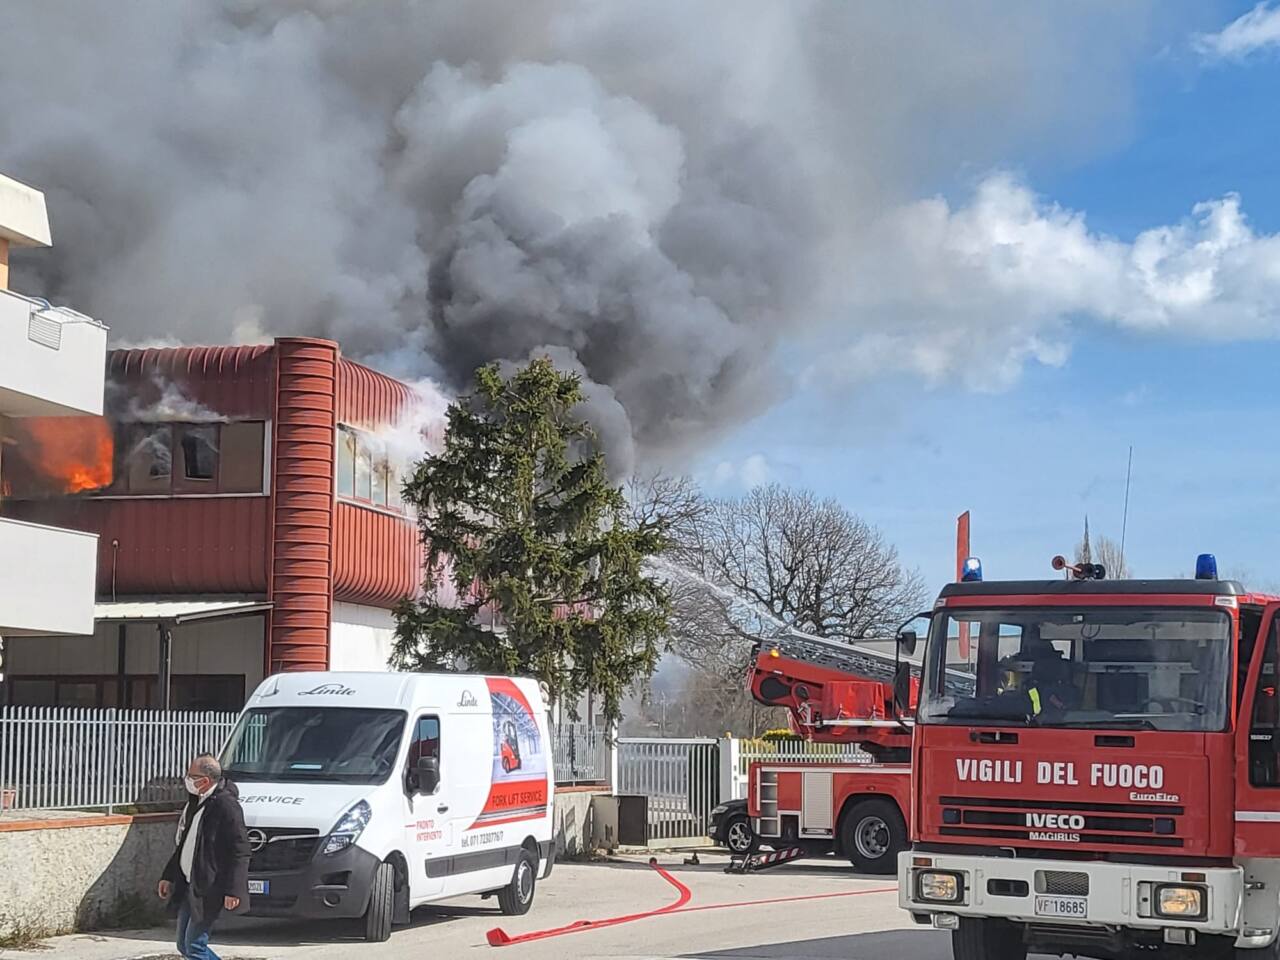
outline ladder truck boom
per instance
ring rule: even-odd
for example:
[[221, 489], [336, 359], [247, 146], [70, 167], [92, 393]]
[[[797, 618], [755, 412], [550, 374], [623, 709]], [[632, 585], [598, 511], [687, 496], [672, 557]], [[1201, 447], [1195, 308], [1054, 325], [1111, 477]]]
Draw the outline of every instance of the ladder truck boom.
[[[755, 843], [772, 849], [775, 853], [740, 856], [740, 870], [752, 871], [786, 863], [802, 855], [821, 855], [833, 851], [846, 856], [860, 873], [891, 874], [896, 870], [898, 853], [906, 847], [909, 823], [911, 721], [896, 714], [894, 688], [901, 669], [893, 648], [879, 649], [880, 641], [848, 643], [785, 630], [776, 636], [760, 639], [753, 648], [747, 683], [756, 702], [787, 709], [793, 731], [811, 742], [857, 747], [863, 755], [832, 752], [802, 759], [756, 760], [749, 766], [746, 809]], [[904, 672], [902, 698], [914, 704], [917, 680]]]
[[[912, 721], [919, 684], [919, 661], [902, 659], [873, 645], [879, 643], [896, 650], [896, 642], [887, 639], [856, 642], [839, 641], [787, 630], [771, 638], [760, 638], [753, 647], [747, 684], [755, 700], [763, 705], [787, 708], [794, 733], [816, 742], [860, 744], [878, 760], [893, 756], [905, 759], [910, 747]], [[902, 698], [908, 705], [908, 717], [894, 716], [894, 682], [902, 664], [910, 668], [909, 685]], [[958, 672], [951, 680], [964, 688], [972, 685], [972, 678]]]

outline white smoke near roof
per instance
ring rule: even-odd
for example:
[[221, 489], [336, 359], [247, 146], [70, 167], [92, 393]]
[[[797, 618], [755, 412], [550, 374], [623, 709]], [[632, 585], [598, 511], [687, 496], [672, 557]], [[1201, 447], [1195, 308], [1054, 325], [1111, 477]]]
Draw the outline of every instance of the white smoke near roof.
[[153, 372], [143, 385], [121, 383], [108, 379], [105, 386], [105, 407], [108, 416], [116, 421], [146, 423], [211, 423], [226, 422], [228, 418], [193, 399], [177, 384]]
[[1274, 6], [1266, 2], [1260, 2], [1251, 10], [1230, 23], [1219, 32], [1198, 35], [1192, 40], [1195, 47], [1206, 59], [1242, 60], [1255, 53], [1267, 50], [1280, 50], [1280, 6]]
[[427, 379], [410, 384], [414, 396], [394, 424], [382, 426], [367, 435], [376, 459], [385, 460], [396, 466], [401, 475], [405, 475], [408, 467], [429, 454], [437, 454], [442, 450], [446, 421], [446, 413], [451, 400], [438, 386]]
[[[905, 322], [939, 336], [941, 356], [919, 356], [913, 368], [949, 373], [948, 342], [984, 366], [983, 343], [1016, 342], [992, 361], [1002, 380], [1028, 358], [1053, 359], [1061, 347], [1037, 308], [996, 321], [916, 293], [933, 279], [892, 269], [900, 290], [868, 271], [893, 260], [893, 212], [934, 191], [958, 169], [989, 169], [1015, 150], [1078, 158], [1124, 134], [1133, 62], [1179, 24], [1150, 0], [1042, 5], [997, 2], [890, 4], [757, 0], [474, 3], [421, 0], [139, 0], [121, 5], [43, 0], [0, 4], [0, 34], [23, 38], [0, 57], [0, 168], [46, 190], [56, 248], [21, 258], [14, 284], [94, 313], [122, 339], [225, 343], [293, 333], [335, 337], [348, 355], [407, 378], [432, 377], [451, 391], [464, 387], [477, 363], [551, 353], [584, 373], [592, 414], [624, 471], [630, 458], [674, 458], [759, 412], [790, 388], [776, 356], [780, 344], [897, 344]], [[882, 306], [909, 301], [921, 312], [905, 319]], [[977, 323], [966, 337], [955, 322]]]

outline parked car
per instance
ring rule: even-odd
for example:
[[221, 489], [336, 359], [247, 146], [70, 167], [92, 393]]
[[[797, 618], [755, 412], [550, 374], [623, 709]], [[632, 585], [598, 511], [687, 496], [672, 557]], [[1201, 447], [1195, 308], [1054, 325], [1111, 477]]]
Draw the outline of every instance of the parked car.
[[268, 678], [250, 699], [223, 753], [223, 770], [239, 787], [252, 854], [249, 870], [250, 914], [268, 916], [363, 918], [366, 940], [387, 940], [393, 924], [407, 923], [413, 907], [466, 893], [495, 897], [504, 914], [524, 914], [533, 902], [536, 881], [550, 874], [554, 857], [553, 819], [554, 775], [546, 710], [535, 680], [506, 677], [401, 673], [284, 673]]
[[747, 811], [747, 803], [745, 799], [728, 801], [717, 806], [711, 811], [711, 824], [709, 834], [712, 840], [729, 850], [731, 854], [748, 854], [754, 851], [759, 843]]

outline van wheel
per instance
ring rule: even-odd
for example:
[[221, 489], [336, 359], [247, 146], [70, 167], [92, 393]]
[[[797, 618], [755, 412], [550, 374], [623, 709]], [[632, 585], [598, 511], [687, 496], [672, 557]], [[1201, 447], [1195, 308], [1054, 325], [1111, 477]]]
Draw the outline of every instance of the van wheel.
[[898, 856], [907, 846], [906, 825], [895, 803], [886, 799], [876, 798], [862, 801], [850, 808], [841, 820], [840, 831], [841, 849], [859, 873], [886, 875], [896, 874]]
[[959, 927], [952, 934], [952, 947], [954, 960], [1026, 960], [1028, 951], [1020, 930], [1009, 922], [995, 918], [961, 918]]
[[528, 850], [522, 850], [515, 866], [511, 882], [496, 893], [502, 913], [510, 916], [527, 914], [533, 902], [536, 883], [537, 861]]
[[395, 905], [395, 869], [391, 863], [382, 863], [377, 868], [372, 886], [369, 904], [364, 917], [365, 925], [365, 940], [371, 942], [384, 942], [390, 938]]

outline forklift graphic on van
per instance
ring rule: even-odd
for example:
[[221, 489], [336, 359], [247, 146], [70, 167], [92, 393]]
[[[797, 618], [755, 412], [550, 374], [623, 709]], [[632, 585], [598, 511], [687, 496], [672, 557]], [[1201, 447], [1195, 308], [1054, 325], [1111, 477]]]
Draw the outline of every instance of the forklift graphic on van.
[[500, 761], [504, 772], [510, 773], [521, 768], [522, 764], [518, 736], [514, 722], [508, 719], [504, 722], [502, 730], [502, 739], [500, 743]]

